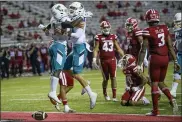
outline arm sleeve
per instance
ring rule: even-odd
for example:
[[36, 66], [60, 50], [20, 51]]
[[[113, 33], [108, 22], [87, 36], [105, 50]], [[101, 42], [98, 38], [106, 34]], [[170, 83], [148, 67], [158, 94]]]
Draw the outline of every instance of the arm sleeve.
[[80, 37], [84, 34], [84, 30], [82, 28], [78, 28], [76, 31], [76, 33], [71, 33], [71, 37], [79, 38]]

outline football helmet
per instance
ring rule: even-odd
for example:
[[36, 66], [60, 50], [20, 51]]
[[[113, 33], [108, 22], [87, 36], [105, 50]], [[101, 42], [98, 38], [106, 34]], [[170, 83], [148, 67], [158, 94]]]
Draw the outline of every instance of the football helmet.
[[174, 17], [174, 29], [181, 29], [181, 13], [176, 13]]
[[69, 14], [72, 18], [75, 17], [80, 16], [84, 16], [85, 12], [84, 6], [79, 2], [74, 2], [70, 4], [69, 7]]
[[109, 35], [111, 30], [111, 26], [109, 22], [107, 21], [103, 21], [100, 23], [101, 31], [104, 35]]
[[136, 58], [132, 55], [130, 54], [126, 54], [122, 57], [123, 58], [119, 60], [118, 65], [121, 69], [132, 69], [136, 67], [137, 66], [136, 62]]
[[149, 22], [159, 22], [160, 20], [159, 12], [157, 10], [153, 9], [150, 9], [146, 12], [145, 17], [146, 21]]
[[66, 7], [62, 4], [56, 4], [51, 8], [51, 12], [54, 18], [58, 21], [63, 20], [61, 19], [65, 17], [68, 16], [68, 11]]
[[137, 19], [131, 17], [127, 19], [125, 23], [125, 28], [126, 28], [128, 32], [132, 32], [133, 30], [138, 28], [138, 23]]

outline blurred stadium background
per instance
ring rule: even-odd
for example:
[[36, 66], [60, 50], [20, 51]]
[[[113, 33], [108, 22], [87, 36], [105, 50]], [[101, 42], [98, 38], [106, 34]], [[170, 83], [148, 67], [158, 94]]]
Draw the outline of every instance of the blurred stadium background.
[[[0, 21], [1, 29], [0, 27], [1, 43], [1, 57], [2, 55], [2, 50], [7, 50], [11, 47], [21, 46], [22, 50], [26, 50], [31, 43], [35, 43], [38, 48], [42, 43], [47, 44], [52, 39], [46, 36], [38, 27], [39, 24], [48, 24], [51, 16], [50, 9], [54, 4], [58, 3], [62, 3], [67, 7], [72, 1], [3, 1], [0, 2], [1, 8]], [[125, 21], [128, 17], [133, 17], [137, 18], [140, 22], [140, 28], [145, 28], [146, 24], [144, 16], [145, 15], [145, 11], [151, 8], [156, 9], [160, 12], [161, 23], [166, 23], [170, 29], [171, 35], [173, 38], [173, 18], [176, 13], [182, 11], [182, 1], [81, 1], [87, 11], [93, 12], [93, 17], [87, 19], [87, 24], [86, 33], [88, 42], [92, 45], [94, 35], [100, 32], [99, 22], [102, 20], [107, 20], [111, 23], [112, 27], [112, 33], [117, 34], [119, 39], [120, 45], [124, 51], [127, 47], [127, 43], [125, 35], [125, 31], [124, 27]], [[39, 77], [35, 76], [29, 77], [11, 78], [8, 80], [2, 80], [1, 89], [1, 111], [33, 111], [37, 110], [50, 111], [55, 111], [55, 110], [48, 101], [47, 94], [49, 90], [49, 75], [46, 71], [46, 74], [42, 69], [43, 76]], [[68, 97], [69, 101], [71, 107], [75, 109], [79, 112], [89, 112], [128, 113], [132, 114], [136, 113], [143, 114], [149, 111], [152, 105], [145, 107], [141, 111], [141, 106], [137, 107], [118, 107], [121, 103], [105, 102], [102, 94], [101, 83], [102, 79], [100, 71], [90, 70], [86, 70], [93, 68], [89, 64], [92, 58], [92, 54], [90, 54], [86, 66], [87, 69], [84, 71], [84, 75], [86, 75], [86, 78], [91, 80], [93, 86], [93, 90], [99, 94], [98, 102], [96, 108], [92, 111], [84, 108], [88, 108], [89, 101], [86, 95], [83, 97], [80, 95], [81, 87], [78, 82], [75, 82], [75, 86]], [[117, 98], [120, 99], [121, 94], [124, 90], [124, 77], [120, 71], [118, 71], [118, 91]], [[172, 112], [167, 110], [170, 108], [167, 102], [167, 98], [161, 99], [161, 108], [162, 114], [172, 114]], [[172, 63], [170, 65], [166, 79], [168, 85], [171, 86], [173, 76]], [[181, 88], [179, 87], [177, 96], [177, 100], [180, 105], [181, 103]], [[146, 96], [151, 100], [150, 95], [150, 88], [148, 87]], [[26, 71], [26, 66], [24, 66], [24, 75]], [[83, 103], [82, 107], [77, 105]], [[106, 110], [106, 105], [109, 107]], [[95, 79], [93, 78], [95, 75]]]

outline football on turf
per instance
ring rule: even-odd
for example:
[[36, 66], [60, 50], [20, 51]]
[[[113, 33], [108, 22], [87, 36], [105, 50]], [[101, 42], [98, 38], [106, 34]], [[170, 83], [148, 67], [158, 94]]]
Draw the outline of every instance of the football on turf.
[[34, 118], [36, 120], [43, 120], [47, 118], [48, 117], [47, 113], [46, 113], [42, 111], [37, 111], [32, 114], [32, 118]]

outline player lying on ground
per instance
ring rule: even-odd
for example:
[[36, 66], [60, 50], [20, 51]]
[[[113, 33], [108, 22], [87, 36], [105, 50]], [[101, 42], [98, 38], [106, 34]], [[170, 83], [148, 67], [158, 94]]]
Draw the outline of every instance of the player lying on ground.
[[[111, 86], [113, 95], [112, 98], [113, 101], [117, 101], [116, 96], [117, 85], [116, 78], [116, 69], [117, 64], [116, 55], [115, 51], [117, 51], [121, 57], [125, 54], [124, 53], [122, 49], [120, 47], [118, 43], [118, 40], [116, 35], [110, 33], [111, 29], [111, 26], [109, 22], [107, 21], [102, 21], [100, 24], [101, 32], [103, 33], [95, 35], [95, 45], [93, 53], [93, 58], [92, 67], [96, 69], [98, 69], [99, 68], [96, 61], [97, 55], [99, 58], [100, 68], [102, 73], [103, 79], [102, 85], [104, 98], [107, 100], [110, 100], [110, 98], [107, 93], [107, 89], [109, 77], [110, 77], [111, 81]], [[99, 52], [99, 57], [98, 55]]]
[[122, 95], [121, 100], [121, 105], [127, 106], [130, 105], [134, 105], [143, 104], [145, 105], [150, 103], [150, 102], [145, 96], [144, 98], [145, 91], [145, 87], [144, 85], [148, 82], [148, 78], [145, 76], [144, 75], [142, 71], [140, 74], [137, 74], [137, 72], [135, 72], [135, 69], [137, 65], [135, 57], [129, 54], [125, 54], [121, 60], [119, 61], [118, 66], [121, 67], [122, 70], [126, 77], [126, 86], [125, 93]]
[[150, 58], [149, 70], [149, 74], [152, 86], [151, 93], [152, 94], [153, 110], [149, 113], [145, 114], [151, 116], [156, 116], [159, 114], [158, 105], [159, 90], [158, 87], [160, 88], [162, 92], [166, 95], [173, 109], [173, 113], [176, 114], [178, 110], [178, 107], [176, 101], [171, 95], [169, 90], [164, 82], [168, 66], [169, 58], [168, 53], [170, 53], [171, 54], [174, 61], [174, 70], [177, 71], [181, 68], [177, 62], [176, 56], [173, 48], [168, 28], [166, 25], [160, 25], [159, 22], [159, 15], [158, 11], [153, 9], [149, 9], [146, 13], [146, 23], [147, 21], [149, 27], [143, 30], [143, 38], [144, 38], [139, 56], [137, 70], [139, 72], [141, 72], [140, 68], [144, 59], [145, 52], [147, 48], [148, 47]]

